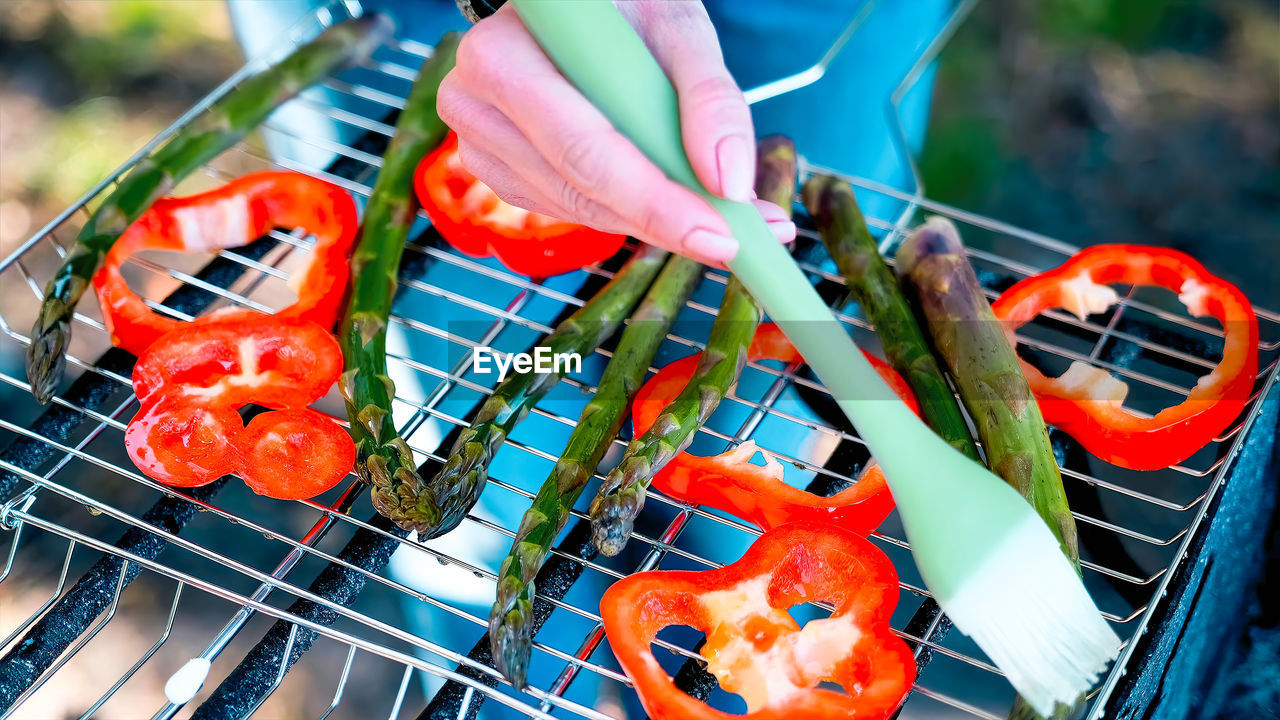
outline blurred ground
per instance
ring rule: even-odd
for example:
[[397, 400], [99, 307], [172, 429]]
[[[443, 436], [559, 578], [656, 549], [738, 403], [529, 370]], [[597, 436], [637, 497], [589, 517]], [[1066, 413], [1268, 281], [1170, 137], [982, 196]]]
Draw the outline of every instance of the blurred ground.
[[[1096, 0], [985, 0], [942, 53], [930, 127], [920, 164], [929, 196], [1076, 244], [1128, 242], [1169, 246], [1191, 253], [1217, 274], [1239, 285], [1258, 306], [1280, 309], [1277, 269], [1280, 265], [1280, 4], [1271, 0]], [[1226, 640], [1220, 678], [1203, 717], [1280, 719], [1280, 507], [1272, 516], [1270, 548], [1257, 548], [1263, 578], [1252, 600], [1248, 628], [1237, 642]]]
[[1013, 0], [984, 0], [942, 53], [929, 134], [920, 163], [930, 197], [1080, 245], [1108, 242], [1133, 242], [1177, 247], [1198, 257], [1213, 271], [1240, 285], [1259, 306], [1280, 307], [1280, 291], [1274, 284], [1280, 241], [1280, 4], [1270, 0], [1142, 0], [1048, 0], [1030, 3]]
[[153, 1], [7, 0], [0, 2], [0, 141], [0, 256], [13, 247], [102, 178], [239, 66], [241, 57], [230, 40], [230, 26], [224, 5], [216, 0]]
[[[1280, 255], [1280, 5], [1272, 0], [1042, 0], [984, 0], [942, 54], [930, 131], [921, 163], [929, 196], [1073, 243], [1134, 242], [1168, 245], [1189, 251], [1265, 306], [1280, 309], [1280, 292], [1274, 284]], [[83, 193], [239, 65], [224, 7], [218, 0], [171, 2], [123, 0], [1, 0], [0, 10], [0, 258]], [[1278, 700], [1265, 689], [1277, 671], [1259, 668], [1228, 694], [1239, 702], [1225, 717], [1265, 717]], [[1273, 588], [1270, 604], [1259, 602], [1257, 622], [1240, 656], [1272, 657], [1280, 643]], [[3, 630], [48, 595], [49, 587], [29, 587], [30, 597], [5, 597]], [[298, 717], [312, 710], [305, 698], [275, 698], [263, 713], [271, 717]], [[58, 717], [88, 704], [79, 697], [45, 697], [37, 712], [42, 717]], [[115, 625], [158, 610], [145, 603], [123, 609]], [[89, 645], [108, 663], [118, 646]], [[382, 693], [377, 683], [353, 683], [358, 692]], [[128, 707], [121, 713], [147, 712], [150, 708]]]
[[[9, 252], [104, 177], [240, 66], [243, 58], [233, 41], [225, 4], [219, 0], [147, 1], [123, 0], [0, 0], [0, 258]], [[69, 663], [63, 671], [73, 676], [34, 695], [17, 716], [45, 720], [79, 716], [125, 667], [120, 661], [139, 657], [157, 636], [156, 619], [166, 616], [173, 588], [147, 574], [124, 597], [116, 617], [100, 637], [83, 649], [88, 657]], [[186, 622], [175, 623], [173, 639], [97, 717], [128, 719], [146, 717], [157, 709], [167, 671], [184, 663], [181, 653], [203, 646], [233, 610], [196, 591], [184, 596]], [[329, 642], [316, 647], [318, 662], [298, 666], [301, 681], [287, 684], [263, 706], [260, 716], [275, 719], [317, 717], [323, 710], [345, 653]], [[8, 632], [51, 594], [55, 578], [32, 572], [40, 581], [6, 583], [0, 598], [0, 632]], [[383, 701], [389, 691], [356, 665], [349, 702]], [[257, 620], [224, 655], [240, 658], [267, 627]], [[66, 545], [35, 543], [24, 550], [60, 559]], [[2, 357], [2, 370], [12, 373], [21, 369], [18, 357]], [[5, 317], [24, 329], [34, 319]], [[323, 693], [307, 693], [312, 684], [329, 688]], [[5, 385], [0, 391], [0, 401], [13, 389]]]

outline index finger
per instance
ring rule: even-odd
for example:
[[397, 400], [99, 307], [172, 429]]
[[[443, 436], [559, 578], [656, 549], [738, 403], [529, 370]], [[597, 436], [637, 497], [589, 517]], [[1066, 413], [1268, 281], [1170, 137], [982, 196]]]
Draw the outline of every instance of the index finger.
[[[513, 12], [505, 8], [472, 29], [487, 34], [468, 51], [466, 38], [459, 53], [468, 55], [460, 66], [478, 74], [472, 81], [485, 87], [491, 101], [517, 125], [537, 150], [568, 182], [561, 204], [571, 211], [588, 211], [583, 199], [595, 200], [635, 225], [639, 238], [696, 257], [725, 263], [737, 250], [724, 219], [699, 195], [672, 181], [623, 135], [559, 73]], [[485, 48], [501, 47], [501, 52], [478, 55]]]

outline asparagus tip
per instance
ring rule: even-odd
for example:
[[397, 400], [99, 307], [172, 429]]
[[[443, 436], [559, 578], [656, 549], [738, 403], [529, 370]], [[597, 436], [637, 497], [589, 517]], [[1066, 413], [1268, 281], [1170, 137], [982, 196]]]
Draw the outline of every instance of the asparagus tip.
[[836, 177], [820, 174], [815, 174], [802, 185], [801, 194], [803, 204], [819, 222], [819, 226], [830, 225], [834, 216], [843, 213], [854, 212], [858, 225], [864, 223], [853, 187], [848, 183]]
[[794, 144], [790, 139], [782, 135], [772, 135], [758, 141], [758, 164], [756, 188], [760, 198], [775, 203], [790, 213], [796, 182], [797, 156]]
[[38, 322], [32, 332], [31, 343], [27, 349], [26, 362], [26, 371], [33, 396], [42, 404], [48, 404], [53, 396], [65, 367], [65, 356], [70, 336], [70, 326], [67, 321], [59, 319], [47, 326]]
[[633, 532], [635, 519], [643, 508], [646, 492], [644, 486], [639, 484], [623, 488], [617, 492], [604, 494], [597, 497], [591, 508], [591, 519], [594, 543], [600, 551], [607, 556], [617, 556], [625, 546]]
[[531, 652], [531, 628], [529, 622], [532, 617], [532, 605], [528, 598], [533, 594], [532, 580], [513, 600], [510, 605], [495, 603], [490, 615], [489, 636], [492, 656], [495, 668], [518, 690], [523, 690], [527, 683], [527, 674]]
[[931, 216], [923, 224], [912, 231], [899, 250], [898, 254], [899, 264], [903, 267], [902, 272], [907, 272], [925, 257], [936, 255], [958, 255], [963, 253], [964, 249], [958, 230], [952, 221], [947, 218], [939, 216]]
[[821, 174], [814, 174], [803, 183], [801, 190], [801, 195], [804, 205], [812, 210], [817, 207], [822, 196], [827, 190], [838, 182], [835, 178]]
[[439, 523], [428, 523], [416, 526], [420, 541], [425, 541], [437, 538], [447, 534], [458, 527], [466, 514], [465, 509], [461, 511], [449, 511], [445, 508]]
[[426, 485], [418, 497], [418, 506], [429, 509], [429, 514], [434, 515], [434, 522], [427, 522], [417, 527], [420, 539], [425, 541], [442, 536], [457, 528], [478, 499], [487, 482], [487, 467], [484, 463], [468, 468], [461, 474], [453, 472], [447, 467]]
[[796, 153], [794, 142], [787, 136], [780, 134], [775, 134], [761, 138], [758, 142], [758, 155], [762, 158], [769, 156], [795, 161]]

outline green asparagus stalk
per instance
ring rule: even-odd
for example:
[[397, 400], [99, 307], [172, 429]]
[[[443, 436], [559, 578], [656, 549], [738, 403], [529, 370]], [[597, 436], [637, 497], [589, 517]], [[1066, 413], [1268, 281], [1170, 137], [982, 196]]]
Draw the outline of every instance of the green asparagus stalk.
[[35, 398], [42, 403], [49, 403], [62, 374], [72, 330], [70, 322], [76, 306], [115, 240], [157, 199], [170, 193], [181, 180], [246, 136], [279, 105], [321, 79], [365, 59], [392, 34], [393, 25], [387, 16], [374, 14], [334, 26], [275, 65], [247, 79], [170, 138], [162, 147], [139, 161], [92, 214], [45, 289], [43, 302], [32, 332], [26, 360], [27, 375]]
[[917, 297], [939, 353], [947, 363], [984, 446], [989, 467], [1027, 499], [1057, 537], [1062, 550], [1079, 571], [1076, 527], [1065, 496], [1059, 469], [1054, 457], [1045, 423], [1019, 365], [1018, 358], [993, 313], [967, 258], [956, 227], [946, 218], [933, 217], [912, 233], [896, 254], [900, 272]]
[[[986, 449], [989, 467], [1027, 498], [1057, 537], [1064, 553], [1079, 570], [1076, 527], [1067, 502], [1043, 418], [1023, 376], [1016, 356], [993, 314], [964, 252], [957, 230], [949, 220], [934, 217], [914, 233], [896, 254], [905, 279], [915, 288], [938, 349], [948, 363]], [[1009, 720], [1031, 720], [1041, 716], [1019, 695], [1010, 713]], [[1049, 718], [1063, 720], [1074, 715], [1075, 707], [1059, 703]]]
[[[442, 469], [414, 495], [403, 495], [392, 519], [403, 527], [415, 529], [423, 540], [445, 534], [457, 526], [477, 500], [487, 480], [487, 466], [510, 432], [563, 376], [563, 369], [548, 373], [525, 372], [513, 374], [500, 383], [475, 416], [470, 427], [461, 433]], [[611, 281], [582, 307], [561, 323], [540, 344], [552, 353], [588, 355], [615, 332], [636, 305], [663, 266], [668, 253], [646, 245], [625, 265]]]
[[504, 560], [498, 574], [497, 597], [489, 616], [489, 636], [496, 668], [519, 689], [525, 686], [531, 643], [532, 603], [536, 591], [534, 581], [555, 539], [568, 520], [574, 504], [617, 435], [654, 356], [701, 275], [701, 265], [687, 258], [672, 256], [629, 322], [590, 402], [585, 407], [563, 453], [523, 517], [508, 557]]
[[[890, 363], [903, 375], [915, 394], [926, 423], [947, 442], [974, 460], [980, 459], [956, 400], [891, 269], [881, 256], [857, 204], [853, 189], [846, 183], [829, 176], [815, 175], [804, 185], [803, 198], [837, 266], [880, 337]], [[1067, 526], [1066, 535], [1074, 543], [1074, 522], [1066, 508], [1058, 474], [1047, 439], [1044, 446], [1052, 472], [1045, 466], [1039, 470], [1050, 486], [1042, 507], [1055, 506], [1052, 487], [1056, 487]], [[986, 305], [975, 280], [961, 284], [967, 290], [961, 299], [968, 309], [963, 317], [973, 317]], [[936, 334], [948, 323], [952, 332], [963, 332], [969, 323], [956, 323], [953, 316], [937, 319], [932, 315], [928, 318]], [[1009, 720], [1029, 720], [1038, 716], [1019, 696]], [[992, 468], [1016, 488], [1030, 487], [1030, 482], [1013, 480], [992, 461]], [[953, 343], [947, 356], [958, 376], [957, 344]], [[1005, 460], [1006, 468], [1016, 473], [1026, 474], [1021, 462]], [[988, 401], [963, 394], [971, 410]], [[992, 423], [985, 427], [979, 418], [979, 428], [985, 441], [987, 432], [997, 431]], [[1064, 531], [1046, 516], [1060, 541], [1064, 541]], [[904, 265], [908, 254], [905, 246], [898, 256]], [[978, 386], [993, 395], [997, 393], [993, 386]], [[1034, 429], [1034, 421], [1028, 421], [1027, 431]], [[963, 273], [958, 267], [944, 271]], [[972, 347], [983, 341], [974, 337]], [[1074, 563], [1078, 558], [1067, 552]], [[1046, 512], [1037, 504], [1043, 518]]]
[[[630, 443], [622, 461], [607, 476], [590, 509], [593, 531], [593, 540], [602, 553], [611, 556], [620, 552], [632, 534], [635, 519], [643, 507], [648, 487], [654, 475], [670, 460], [684, 450], [736, 381], [746, 361], [748, 347], [761, 318], [761, 309], [738, 280], [731, 276], [727, 283], [720, 310], [711, 330], [706, 348], [690, 381], [677, 397], [665, 408], [648, 431]], [[773, 201], [790, 213], [796, 182], [796, 152], [790, 141], [780, 137], [770, 137], [760, 143], [756, 190], [759, 197]]]
[[881, 255], [864, 219], [850, 184], [829, 176], [815, 175], [805, 183], [802, 194], [806, 206], [813, 217], [829, 252], [880, 339], [889, 362], [906, 380], [920, 405], [922, 415], [931, 429], [958, 450], [978, 462], [980, 458], [956, 399], [894, 274]]
[[351, 265], [351, 275], [347, 306], [338, 333], [344, 359], [344, 369], [339, 386], [345, 400], [351, 433], [357, 446], [357, 474], [370, 485], [373, 505], [382, 514], [403, 526], [404, 504], [411, 504], [422, 485], [411, 450], [399, 435], [390, 410], [395, 386], [388, 375], [385, 345], [387, 324], [396, 290], [400, 259], [418, 207], [413, 188], [414, 171], [421, 158], [444, 139], [449, 130], [436, 113], [437, 86], [453, 66], [460, 34], [450, 32], [436, 45], [434, 53], [422, 66], [401, 113], [366, 208]]

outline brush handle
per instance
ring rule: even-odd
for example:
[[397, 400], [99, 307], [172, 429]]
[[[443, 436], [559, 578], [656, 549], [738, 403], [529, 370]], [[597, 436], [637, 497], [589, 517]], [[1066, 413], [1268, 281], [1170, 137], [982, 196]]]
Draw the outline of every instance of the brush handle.
[[728, 266], [790, 339], [842, 408], [883, 468], [910, 534], [914, 520], [923, 532], [929, 512], [911, 512], [909, 506], [925, 505], [935, 511], [941, 498], [959, 492], [944, 480], [943, 466], [957, 461], [976, 466], [929, 430], [888, 387], [869, 364], [786, 250], [774, 237], [753, 205], [714, 197], [699, 181], [684, 151], [677, 95], [669, 80], [638, 35], [610, 0], [511, 0], [523, 22], [564, 75], [609, 118], [615, 127], [630, 139], [672, 179], [701, 194], [725, 218], [741, 248]]

